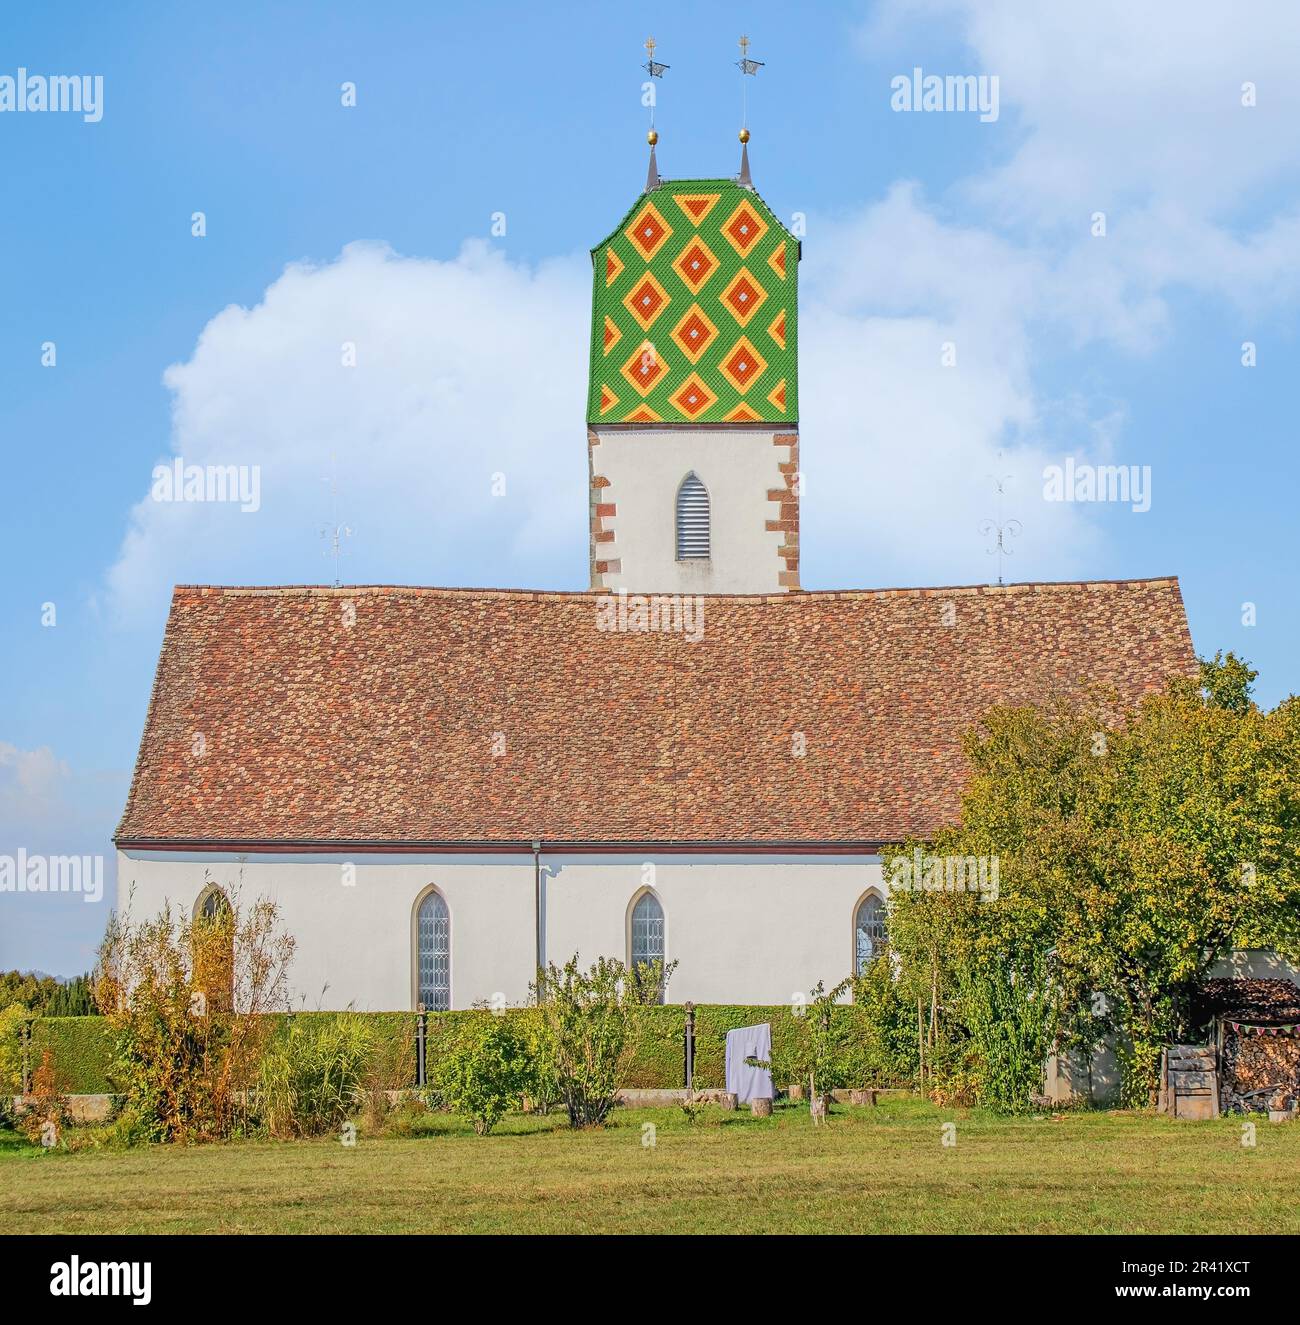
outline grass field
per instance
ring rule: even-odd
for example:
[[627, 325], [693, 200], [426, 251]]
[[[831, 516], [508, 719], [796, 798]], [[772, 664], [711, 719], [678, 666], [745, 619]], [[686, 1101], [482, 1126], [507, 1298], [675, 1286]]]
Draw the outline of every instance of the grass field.
[[[1193, 1124], [1140, 1114], [1078, 1113], [1012, 1120], [900, 1099], [872, 1108], [838, 1108], [827, 1124], [815, 1129], [802, 1107], [781, 1107], [770, 1121], [710, 1110], [692, 1126], [678, 1110], [621, 1111], [604, 1130], [574, 1134], [557, 1118], [510, 1117], [487, 1139], [442, 1114], [417, 1120], [411, 1136], [297, 1142], [247, 1141], [191, 1148], [159, 1147], [45, 1152], [0, 1133], [0, 1234], [31, 1232], [821, 1232], [1300, 1232], [1300, 1124], [1258, 1125], [1255, 1148], [1243, 1147], [1241, 1119]], [[956, 1122], [956, 1145], [942, 1145], [942, 1123]], [[644, 1123], [656, 1125], [654, 1148], [643, 1145]]]

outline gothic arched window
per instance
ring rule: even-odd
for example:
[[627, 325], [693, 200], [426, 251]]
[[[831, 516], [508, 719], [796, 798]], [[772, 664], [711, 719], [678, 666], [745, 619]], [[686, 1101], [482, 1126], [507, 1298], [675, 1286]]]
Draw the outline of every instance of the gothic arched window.
[[884, 902], [878, 894], [868, 893], [858, 905], [855, 918], [855, 974], [861, 975], [873, 959], [879, 955], [887, 939]]
[[710, 507], [707, 489], [695, 473], [691, 471], [683, 480], [678, 490], [676, 506], [676, 560], [705, 559], [710, 558]]
[[[630, 966], [634, 979], [640, 979], [640, 972], [651, 963], [658, 962], [662, 968], [665, 956], [665, 937], [664, 914], [660, 902], [653, 893], [646, 891], [637, 900], [632, 910], [630, 930]], [[662, 981], [658, 990], [657, 1001], [662, 1002], [664, 997]]]
[[448, 906], [439, 892], [430, 890], [420, 903], [417, 914], [417, 1001], [430, 1011], [450, 1011], [450, 919]]

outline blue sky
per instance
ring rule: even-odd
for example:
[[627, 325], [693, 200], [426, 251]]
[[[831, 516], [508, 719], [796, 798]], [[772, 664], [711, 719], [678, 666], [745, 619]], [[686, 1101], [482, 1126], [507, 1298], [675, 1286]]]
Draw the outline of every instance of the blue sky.
[[[621, 217], [645, 178], [644, 11], [622, 6], [343, 4], [8, 7], [0, 18], [0, 73], [102, 74], [104, 117], [0, 113], [7, 191], [0, 213], [0, 416], [9, 500], [0, 531], [0, 853], [105, 853], [125, 796], [173, 582], [324, 582], [330, 472], [351, 534], [340, 572], [345, 581], [586, 587], [585, 347], [590, 248]], [[749, 87], [754, 182], [779, 215], [805, 214], [801, 363], [804, 581], [808, 588], [980, 582], [997, 574], [978, 524], [995, 510], [992, 475], [1011, 474], [1004, 510], [1024, 525], [1005, 573], [1016, 580], [1180, 575], [1197, 650], [1236, 649], [1260, 668], [1259, 697], [1269, 704], [1297, 688], [1295, 331], [1300, 291], [1300, 93], [1294, 75], [1300, 12], [1284, 1], [1252, 5], [1245, 19], [1217, 2], [1053, 5], [1046, 14], [994, 0], [925, 0], [907, 5], [658, 5], [660, 169], [675, 178], [735, 171], [740, 97], [736, 39], [743, 29], [766, 66]], [[0, 964], [72, 973], [88, 966], [108, 905], [0, 894]], [[261, 465], [260, 511], [149, 503], [152, 467], [178, 454], [190, 461]], [[1042, 471], [1064, 459], [1151, 467], [1151, 510], [1045, 503]], [[999, 117], [891, 110], [891, 79], [913, 71], [997, 76]], [[340, 372], [340, 342], [358, 344], [358, 368]], [[491, 473], [507, 474], [506, 497], [490, 495]]]

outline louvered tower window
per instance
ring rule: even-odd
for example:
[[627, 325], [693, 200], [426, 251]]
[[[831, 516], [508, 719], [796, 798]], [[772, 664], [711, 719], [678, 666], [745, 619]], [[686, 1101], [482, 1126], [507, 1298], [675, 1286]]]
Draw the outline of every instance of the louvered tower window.
[[678, 490], [676, 514], [677, 560], [706, 559], [710, 558], [710, 513], [708, 492], [701, 480], [692, 472], [687, 475]]

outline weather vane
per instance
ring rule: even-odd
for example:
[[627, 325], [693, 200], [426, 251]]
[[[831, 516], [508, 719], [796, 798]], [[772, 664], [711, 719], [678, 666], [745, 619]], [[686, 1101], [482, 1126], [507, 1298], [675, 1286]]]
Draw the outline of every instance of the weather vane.
[[747, 35], [742, 35], [739, 41], [739, 45], [741, 53], [741, 59], [736, 63], [743, 75], [755, 75], [760, 68], [764, 66], [764, 63], [748, 58], [747, 53], [750, 41]]
[[[1012, 555], [1012, 550], [1008, 545], [1008, 539], [1021, 535], [1023, 528], [1021, 522], [1015, 519], [1003, 521], [1003, 499], [1006, 484], [1013, 476], [1005, 475], [1000, 477], [989, 475], [993, 479], [998, 499], [997, 520], [984, 520], [980, 526], [981, 535], [987, 538], [995, 535], [994, 546], [987, 548], [987, 554], [998, 556], [998, 584], [1003, 585], [1003, 565], [1005, 557]], [[1002, 459], [1002, 453], [998, 452], [998, 460]]]
[[655, 78], [661, 78], [663, 74], [670, 66], [654, 61], [654, 51], [656, 47], [656, 41], [651, 35], [644, 43], [648, 58], [647, 62], [643, 67]]
[[[660, 186], [655, 152], [658, 136], [655, 126], [655, 116], [656, 96], [653, 84], [644, 84], [643, 89], [643, 104], [648, 105], [650, 118], [647, 138], [650, 148], [650, 156], [647, 175], [646, 193]], [[661, 78], [669, 66], [654, 59], [656, 44], [654, 37], [650, 35], [644, 43], [648, 61], [642, 67], [649, 73], [652, 80]]]
[[337, 485], [335, 475], [335, 455], [331, 452], [330, 459], [331, 470], [329, 476], [321, 480], [329, 485], [330, 494], [331, 516], [330, 523], [321, 528], [320, 537], [329, 539], [329, 545], [321, 554], [332, 558], [334, 565], [334, 587], [340, 587], [339, 566], [339, 558], [345, 554], [341, 540], [352, 536], [353, 532], [350, 527], [339, 522], [337, 515]]
[[742, 35], [739, 40], [741, 59], [736, 63], [742, 75], [742, 123], [738, 138], [742, 145], [741, 163], [738, 181], [743, 187], [752, 188], [747, 151], [747, 146], [750, 136], [747, 119], [747, 89], [746, 76], [755, 76], [764, 63], [750, 58], [748, 52], [750, 41], [747, 35]]

